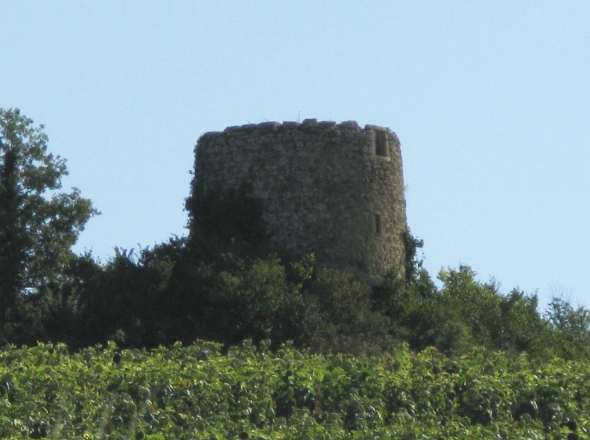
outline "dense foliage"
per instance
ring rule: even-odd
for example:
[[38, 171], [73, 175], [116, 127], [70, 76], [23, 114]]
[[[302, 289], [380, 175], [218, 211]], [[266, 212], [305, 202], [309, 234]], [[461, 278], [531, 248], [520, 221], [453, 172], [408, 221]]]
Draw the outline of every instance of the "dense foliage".
[[17, 110], [1, 110], [0, 170], [0, 341], [31, 345], [38, 341], [67, 343], [70, 347], [81, 348], [113, 340], [125, 348], [149, 348], [181, 342], [189, 344], [196, 339], [213, 340], [230, 346], [250, 337], [256, 344], [268, 338], [274, 350], [287, 341], [317, 353], [343, 352], [368, 355], [381, 353], [404, 341], [415, 351], [432, 346], [447, 354], [461, 355], [476, 347], [505, 351], [512, 357], [524, 352], [534, 358], [590, 359], [590, 312], [556, 297], [541, 316], [536, 296], [515, 290], [504, 296], [495, 284], [478, 282], [475, 273], [466, 265], [439, 273], [440, 287], [434, 283], [416, 255], [423, 243], [408, 232], [402, 237], [406, 247], [405, 277], [389, 272], [382, 286], [371, 289], [348, 274], [317, 266], [312, 255], [297, 259], [286, 253], [271, 254], [262, 219], [262, 205], [247, 186], [227, 191], [204, 187], [195, 179], [187, 202], [189, 235], [138, 252], [116, 248], [115, 258], [102, 264], [89, 255], [74, 255], [70, 249], [86, 221], [97, 212], [75, 189], [69, 194], [58, 193], [62, 178], [67, 172], [64, 159], [47, 152], [47, 137]]
[[69, 193], [60, 192], [62, 177], [68, 174], [64, 158], [47, 153], [47, 136], [42, 132], [43, 126], [35, 127], [32, 120], [20, 114], [18, 109], [0, 109], [0, 337], [29, 333], [32, 322], [25, 295], [30, 297], [40, 294], [45, 287], [56, 281], [62, 271], [73, 257], [70, 248], [74, 244], [88, 219], [97, 213], [90, 201], [81, 197], [76, 187]]
[[516, 289], [504, 295], [494, 282], [482, 283], [468, 266], [440, 271], [438, 286], [424, 269], [416, 253], [423, 243], [408, 232], [403, 238], [406, 246], [405, 277], [391, 270], [380, 287], [371, 288], [347, 274], [317, 265], [312, 254], [295, 260], [291, 255], [271, 253], [261, 220], [261, 206], [246, 187], [226, 192], [205, 190], [195, 181], [187, 205], [190, 209], [189, 236], [137, 251], [116, 248], [115, 258], [102, 264], [90, 255], [74, 255], [70, 249], [88, 218], [97, 213], [75, 188], [70, 194], [56, 193], [66, 172], [64, 160], [46, 152], [46, 136], [18, 111], [1, 111], [0, 151], [0, 347], [0, 438], [315, 438], [511, 438], [575, 439], [587, 437], [590, 403], [590, 376], [583, 365], [590, 359], [590, 311], [555, 297], [542, 315], [536, 296]]
[[540, 365], [523, 355], [510, 359], [500, 354], [476, 348], [460, 358], [450, 359], [432, 348], [416, 353], [401, 345], [378, 357], [355, 357], [348, 355], [314, 355], [285, 346], [274, 352], [267, 350], [269, 342], [263, 342], [257, 349], [249, 340], [222, 355], [221, 345], [209, 342], [197, 342], [184, 349], [178, 344], [168, 349], [120, 349], [113, 342], [104, 347], [90, 347], [70, 355], [65, 345], [40, 345], [30, 348], [9, 346], [0, 352], [0, 438], [205, 439], [235, 438], [246, 439], [430, 439], [434, 438], [559, 439], [587, 438], [590, 425], [590, 374], [584, 362], [548, 361]]
[[353, 279], [350, 275], [316, 266], [312, 255], [295, 262], [285, 262], [275, 255], [264, 258], [249, 258], [229, 252], [212, 253], [207, 249], [190, 248], [184, 239], [174, 239], [169, 242], [138, 253], [119, 250], [115, 259], [101, 266], [87, 256], [76, 260], [54, 296], [46, 295], [40, 305], [44, 309], [43, 330], [30, 341], [65, 342], [72, 347], [82, 347], [112, 340], [125, 347], [154, 347], [179, 341], [188, 344], [196, 339], [214, 340], [231, 346], [249, 337], [256, 342], [270, 338], [274, 349], [287, 341], [293, 341], [296, 347], [307, 348], [319, 353], [340, 352], [359, 354], [377, 354], [400, 342], [407, 342], [412, 349], [419, 350], [432, 346], [445, 353], [459, 355], [469, 352], [474, 346], [503, 351], [512, 356], [525, 352], [535, 358], [561, 357], [565, 359], [588, 359], [590, 355], [590, 317], [584, 308], [575, 308], [563, 299], [554, 299], [544, 315], [539, 314], [536, 296], [515, 290], [504, 296], [495, 283], [480, 283], [470, 268], [447, 269], [438, 275], [443, 286], [437, 287], [424, 269], [417, 270], [415, 279], [406, 282], [391, 274], [381, 287], [372, 289]]

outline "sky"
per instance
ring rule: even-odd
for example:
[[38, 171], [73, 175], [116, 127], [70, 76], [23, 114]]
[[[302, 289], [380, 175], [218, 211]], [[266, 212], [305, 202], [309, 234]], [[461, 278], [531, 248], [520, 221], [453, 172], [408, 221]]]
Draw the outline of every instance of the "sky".
[[434, 279], [441, 269], [470, 265], [482, 282], [496, 280], [505, 294], [516, 288], [538, 296], [541, 311], [555, 295], [590, 309], [590, 151], [590, 1], [403, 1], [339, 0], [131, 1], [0, 0], [0, 108], [20, 108], [22, 113], [45, 126], [50, 152], [66, 158], [70, 174], [64, 181], [64, 191], [74, 186], [103, 213], [89, 221], [74, 250], [90, 251], [104, 262], [113, 257], [115, 246], [125, 249], [151, 246], [187, 234], [184, 202], [189, 193], [196, 141], [206, 131], [220, 131], [229, 126], [270, 121], [301, 121], [307, 118], [340, 122], [350, 120], [389, 127], [401, 138], [408, 220], [412, 235], [424, 240], [424, 266]]

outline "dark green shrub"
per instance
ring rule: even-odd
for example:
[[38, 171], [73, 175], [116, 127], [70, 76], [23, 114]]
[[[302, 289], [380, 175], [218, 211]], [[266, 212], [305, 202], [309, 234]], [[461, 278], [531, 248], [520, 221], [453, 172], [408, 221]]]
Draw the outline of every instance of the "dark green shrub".
[[263, 209], [263, 202], [252, 195], [252, 187], [245, 184], [236, 189], [206, 188], [197, 181], [193, 183], [191, 196], [186, 200], [186, 208], [189, 213], [189, 246], [212, 255], [217, 255], [223, 252], [230, 251], [244, 257], [262, 257], [268, 254], [268, 240], [265, 225], [262, 219]]

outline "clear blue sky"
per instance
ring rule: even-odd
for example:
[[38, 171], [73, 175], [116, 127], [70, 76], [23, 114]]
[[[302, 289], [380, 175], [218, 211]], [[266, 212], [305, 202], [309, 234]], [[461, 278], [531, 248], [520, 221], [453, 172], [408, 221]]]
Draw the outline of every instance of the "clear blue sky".
[[539, 292], [541, 310], [555, 294], [590, 307], [590, 150], [590, 1], [573, 1], [335, 1], [97, 1], [93, 2], [0, 0], [0, 108], [19, 107], [24, 114], [45, 125], [51, 151], [68, 159], [69, 174], [64, 187], [77, 186], [85, 197], [92, 199], [102, 215], [90, 221], [75, 249], [88, 249], [105, 261], [113, 255], [113, 247], [135, 248], [165, 241], [172, 234], [185, 235], [187, 216], [182, 206], [188, 194], [195, 142], [202, 133], [240, 124], [313, 118], [337, 121], [352, 120], [391, 127], [401, 139], [405, 173], [408, 221], [414, 235], [424, 239], [425, 266], [434, 277], [442, 267], [472, 266], [483, 282], [496, 277], [505, 293], [517, 286], [529, 293]]

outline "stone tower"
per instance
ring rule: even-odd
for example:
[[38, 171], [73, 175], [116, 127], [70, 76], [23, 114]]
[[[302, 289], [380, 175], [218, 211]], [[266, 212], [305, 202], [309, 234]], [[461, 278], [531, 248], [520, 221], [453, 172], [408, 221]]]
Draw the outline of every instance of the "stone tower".
[[339, 124], [308, 119], [301, 122], [270, 122], [226, 128], [223, 132], [208, 132], [200, 138], [196, 147], [195, 181], [209, 188], [237, 188], [245, 182], [253, 188], [253, 195], [262, 200], [264, 207], [263, 217], [273, 246], [292, 255], [303, 255], [313, 252], [319, 264], [351, 272], [371, 284], [378, 283], [380, 274], [395, 266], [403, 276], [404, 266], [404, 244], [403, 236], [407, 229], [400, 143], [397, 135], [387, 128], [371, 125], [360, 128], [356, 122], [350, 121]]

